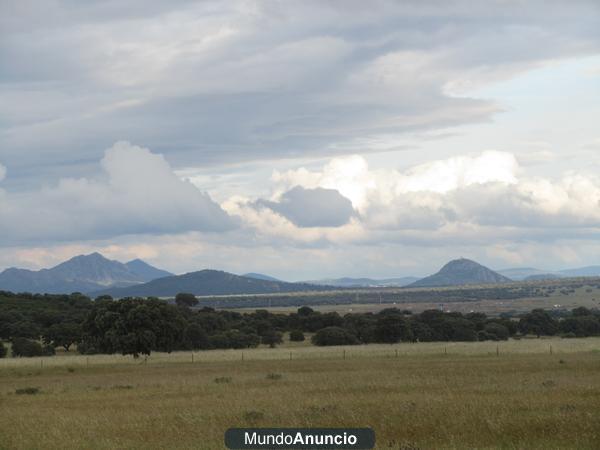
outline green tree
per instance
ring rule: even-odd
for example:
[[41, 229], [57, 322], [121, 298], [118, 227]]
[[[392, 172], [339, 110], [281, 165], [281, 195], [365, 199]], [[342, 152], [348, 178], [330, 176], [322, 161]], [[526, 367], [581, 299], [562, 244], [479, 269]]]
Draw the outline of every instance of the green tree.
[[538, 338], [542, 335], [555, 335], [559, 328], [558, 322], [551, 317], [547, 312], [542, 309], [535, 309], [526, 314], [520, 319], [518, 327], [520, 332], [524, 334], [535, 334]]
[[186, 326], [183, 332], [183, 340], [185, 345], [187, 349], [193, 350], [204, 349], [208, 348], [208, 338], [207, 334], [198, 323], [193, 323]]
[[45, 356], [54, 355], [54, 349], [49, 346], [43, 347], [39, 342], [31, 340], [24, 338], [19, 337], [12, 340], [12, 353], [13, 357], [24, 357]]
[[186, 323], [179, 308], [157, 299], [126, 298], [116, 302], [106, 301], [95, 304], [82, 326], [84, 347], [94, 349], [102, 353], [114, 353], [119, 352], [125, 355], [130, 354], [137, 358], [141, 354], [149, 355], [153, 351], [159, 351], [170, 352], [183, 346], [183, 333]]
[[263, 334], [261, 337], [261, 342], [266, 345], [268, 345], [272, 348], [275, 348], [279, 344], [283, 343], [283, 336], [281, 332], [271, 329]]
[[485, 325], [483, 331], [489, 335], [491, 335], [493, 340], [507, 340], [510, 334], [507, 327], [498, 323], [492, 322]]
[[408, 322], [403, 316], [398, 313], [390, 313], [388, 314], [380, 315], [377, 320], [375, 331], [377, 342], [390, 343], [396, 343], [400, 341], [413, 341], [413, 334]]
[[290, 341], [299, 342], [304, 341], [305, 339], [305, 337], [302, 331], [300, 330], [292, 330], [289, 337]]
[[359, 342], [355, 335], [345, 329], [340, 327], [333, 326], [324, 328], [316, 332], [312, 339], [313, 344], [320, 346], [345, 345], [354, 345], [359, 344]]
[[178, 306], [189, 307], [187, 308], [192, 307], [198, 305], [199, 302], [195, 295], [190, 293], [178, 293], [175, 298], [175, 302]]
[[79, 342], [82, 337], [81, 325], [71, 322], [62, 322], [51, 325], [46, 331], [42, 333], [42, 337], [45, 343], [54, 347], [61, 346], [68, 352], [71, 346]]
[[3, 358], [7, 356], [7, 352], [8, 352], [6, 347], [2, 341], [0, 341], [0, 358]]

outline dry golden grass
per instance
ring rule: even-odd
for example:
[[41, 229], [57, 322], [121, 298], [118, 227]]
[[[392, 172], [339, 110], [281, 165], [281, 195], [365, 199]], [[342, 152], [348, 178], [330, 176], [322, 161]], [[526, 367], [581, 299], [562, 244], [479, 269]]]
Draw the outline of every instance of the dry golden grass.
[[[376, 345], [346, 348], [346, 360], [341, 348], [298, 347], [292, 350], [293, 360], [289, 360], [290, 348], [245, 350], [243, 363], [240, 350], [197, 353], [193, 364], [189, 353], [152, 356], [147, 363], [129, 358], [94, 356], [87, 367], [85, 357], [60, 356], [40, 368], [40, 360], [4, 360], [0, 365], [0, 449], [49, 449], [176, 448], [223, 449], [223, 433], [230, 426], [372, 426], [376, 431], [379, 448], [465, 449], [469, 448], [600, 449], [600, 339], [571, 339], [537, 339], [500, 343], [500, 356], [496, 356], [496, 343]], [[39, 387], [38, 394], [16, 394], [16, 389]]]

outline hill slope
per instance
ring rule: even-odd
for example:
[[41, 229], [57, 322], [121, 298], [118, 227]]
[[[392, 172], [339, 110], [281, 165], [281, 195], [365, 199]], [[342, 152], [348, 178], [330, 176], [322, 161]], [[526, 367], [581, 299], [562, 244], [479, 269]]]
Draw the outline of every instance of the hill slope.
[[258, 279], [235, 275], [227, 272], [214, 270], [203, 270], [176, 276], [171, 276], [158, 279], [139, 285], [122, 288], [114, 288], [106, 289], [93, 293], [97, 295], [106, 294], [119, 298], [130, 296], [155, 296], [162, 297], [173, 296], [181, 292], [186, 292], [201, 296], [208, 295], [266, 294], [267, 293], [294, 292], [324, 290], [324, 287], [300, 283], [291, 283]]
[[153, 266], [140, 259], [135, 259], [126, 263], [125, 264], [130, 271], [140, 277], [142, 281], [147, 282], [156, 279], [174, 275], [167, 271], [159, 269]]
[[349, 288], [354, 287], [399, 287], [408, 285], [420, 279], [416, 277], [407, 277], [383, 279], [357, 278], [342, 277], [344, 278], [325, 279], [306, 281], [306, 283], [328, 286], [345, 287]]
[[282, 280], [276, 278], [265, 274], [250, 272], [251, 273], [246, 273], [240, 276], [243, 276], [241, 277], [251, 278], [259, 280], [273, 281], [276, 282], [282, 282]]
[[110, 260], [98, 253], [76, 256], [52, 268], [35, 271], [24, 269], [10, 268], [0, 273], [0, 289], [15, 292], [48, 293], [58, 294], [78, 291], [86, 293], [110, 286], [127, 286], [143, 283], [152, 279], [150, 272], [158, 273], [163, 272], [141, 261], [133, 265], [133, 269], [127, 265], [114, 260]]
[[472, 260], [461, 258], [448, 263], [438, 272], [415, 282], [409, 285], [409, 287], [437, 287], [476, 284], [493, 284], [506, 283], [512, 280]]

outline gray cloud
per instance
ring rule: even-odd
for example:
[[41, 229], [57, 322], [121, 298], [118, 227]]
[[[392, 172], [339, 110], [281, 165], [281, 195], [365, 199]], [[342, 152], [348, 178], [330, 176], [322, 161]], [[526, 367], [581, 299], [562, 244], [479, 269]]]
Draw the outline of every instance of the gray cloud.
[[300, 186], [296, 186], [282, 195], [278, 202], [259, 200], [256, 206], [265, 206], [282, 215], [299, 227], [307, 228], [314, 227], [338, 227], [347, 224], [355, 213], [351, 201], [340, 194], [337, 190], [320, 188], [306, 189]]
[[346, 142], [379, 134], [409, 132], [487, 120], [500, 108], [490, 101], [450, 94], [477, 83], [506, 78], [549, 60], [599, 52], [598, 4], [594, 2], [554, 3], [552, 7], [541, 7], [542, 2], [528, 2], [509, 8], [502, 1], [475, 5], [465, 0], [432, 5], [381, 1], [367, 7], [361, 2], [299, 2], [282, 5], [275, 2], [76, 2], [66, 1], [51, 2], [3, 1], [0, 14], [0, 105], [0, 160], [10, 169], [5, 184], [19, 188], [67, 175], [88, 175], [106, 147], [118, 139], [129, 139], [165, 154], [175, 167], [342, 153]]

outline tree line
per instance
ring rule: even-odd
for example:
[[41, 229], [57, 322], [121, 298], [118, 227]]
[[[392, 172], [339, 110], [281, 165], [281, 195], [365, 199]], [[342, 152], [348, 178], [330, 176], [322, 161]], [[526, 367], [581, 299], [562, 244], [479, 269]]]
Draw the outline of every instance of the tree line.
[[[198, 301], [192, 294], [178, 294], [173, 303], [155, 298], [129, 298], [118, 300], [105, 296], [92, 300], [80, 294], [54, 295], [15, 294], [0, 292], [0, 340], [11, 342], [13, 356], [31, 356], [52, 355], [59, 346], [68, 351], [74, 348], [85, 354], [149, 355], [152, 351], [169, 352], [180, 350], [236, 349], [257, 347], [262, 344], [273, 347], [282, 343], [284, 334], [289, 333], [290, 340], [303, 341], [306, 333], [310, 333], [312, 343], [319, 346], [409, 342], [503, 340], [523, 335], [577, 337], [600, 336], [600, 311], [580, 307], [571, 311], [551, 312], [538, 309], [516, 317], [489, 317], [482, 313], [465, 314], [430, 310], [417, 314], [395, 308], [388, 308], [375, 313], [322, 313], [304, 305], [292, 314], [277, 314], [264, 310], [242, 313], [198, 306]], [[6, 347], [0, 343], [0, 357], [7, 354]]]

